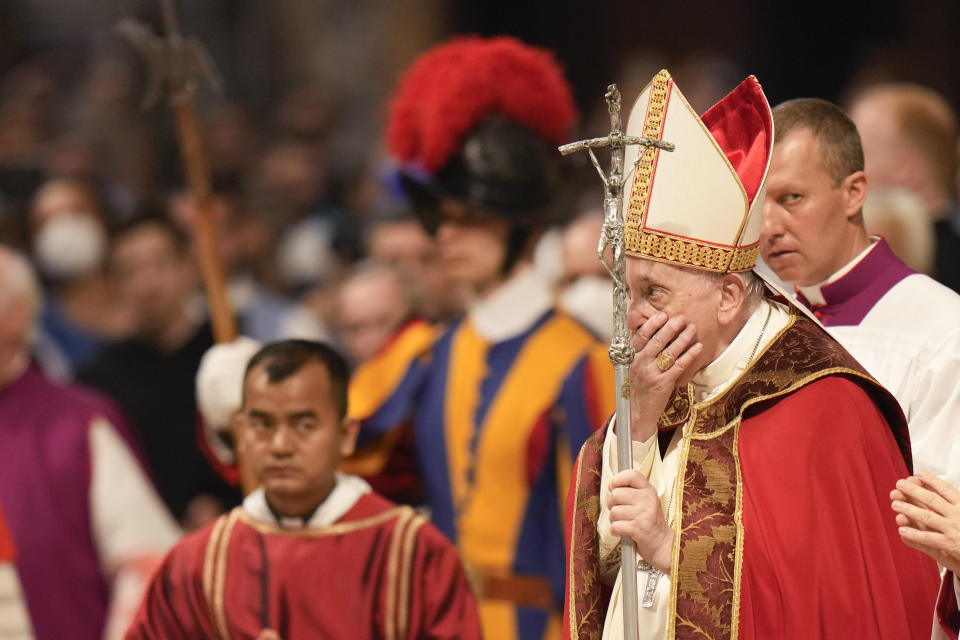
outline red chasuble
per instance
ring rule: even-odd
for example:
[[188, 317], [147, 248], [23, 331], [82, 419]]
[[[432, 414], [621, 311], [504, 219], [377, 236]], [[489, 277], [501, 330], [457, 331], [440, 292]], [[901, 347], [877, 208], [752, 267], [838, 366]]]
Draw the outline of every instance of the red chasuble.
[[[897, 480], [908, 475], [909, 446], [905, 422], [895, 401], [832, 339], [810, 321], [796, 317], [726, 392], [699, 405], [678, 394], [661, 424], [687, 424], [688, 433], [683, 442], [677, 491], [682, 497], [673, 551], [668, 638], [708, 640], [832, 640], [842, 638], [897, 640], [929, 638], [939, 579], [934, 561], [901, 543], [888, 497]], [[599, 579], [597, 521], [603, 429], [583, 446], [568, 499], [568, 572], [564, 632], [571, 639], [600, 639], [609, 597]]]
[[481, 637], [476, 606], [453, 546], [431, 525], [409, 507], [397, 507], [374, 493], [367, 493], [339, 521], [327, 527], [298, 530], [281, 529], [254, 520], [239, 507], [202, 530], [186, 537], [172, 550], [153, 579], [141, 607], [127, 635], [127, 639], [192, 640], [203, 638], [254, 640], [264, 628], [275, 629], [283, 640], [336, 639], [471, 639]]

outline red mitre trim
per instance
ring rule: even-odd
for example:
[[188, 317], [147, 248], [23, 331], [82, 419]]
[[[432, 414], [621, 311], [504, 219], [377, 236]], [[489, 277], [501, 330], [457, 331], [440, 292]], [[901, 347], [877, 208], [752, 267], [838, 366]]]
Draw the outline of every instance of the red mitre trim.
[[530, 128], [552, 143], [559, 145], [567, 140], [572, 125], [577, 116], [570, 87], [552, 53], [548, 50], [530, 46], [510, 37], [481, 38], [475, 35], [457, 38], [433, 48], [416, 60], [403, 76], [390, 101], [386, 140], [389, 151], [403, 163], [433, 172], [441, 168], [460, 150], [463, 139], [473, 128], [491, 116], [497, 114]]
[[732, 165], [745, 189], [751, 206], [759, 191], [770, 159], [773, 140], [773, 125], [770, 107], [755, 76], [750, 76], [702, 115], [701, 119]]

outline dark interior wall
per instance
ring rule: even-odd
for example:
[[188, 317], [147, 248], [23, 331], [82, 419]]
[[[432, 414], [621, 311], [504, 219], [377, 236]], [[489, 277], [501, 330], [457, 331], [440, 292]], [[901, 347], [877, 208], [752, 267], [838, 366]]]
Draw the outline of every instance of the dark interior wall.
[[605, 1], [488, 0], [483, 2], [460, 0], [451, 3], [451, 23], [454, 31], [491, 34], [508, 33], [554, 49], [566, 67], [581, 102], [597, 99], [608, 82], [618, 80], [614, 75], [625, 52], [642, 47], [661, 51], [669, 62], [696, 51], [716, 51], [736, 61], [744, 72], [758, 76], [773, 103], [804, 95], [840, 100], [849, 84], [860, 79], [891, 79], [919, 81], [940, 90], [957, 106], [960, 101], [960, 3], [955, 0], [875, 0], [870, 3], [812, 0], [801, 3], [752, 0], [722, 3], [708, 0], [663, 2]]

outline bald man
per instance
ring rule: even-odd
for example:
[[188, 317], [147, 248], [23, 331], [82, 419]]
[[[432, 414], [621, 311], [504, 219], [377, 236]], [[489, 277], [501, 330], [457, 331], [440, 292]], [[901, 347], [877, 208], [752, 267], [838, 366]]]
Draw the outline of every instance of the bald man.
[[956, 179], [958, 164], [958, 119], [951, 106], [941, 95], [929, 88], [910, 83], [885, 83], [869, 88], [856, 97], [850, 107], [849, 113], [860, 134], [864, 156], [866, 176], [873, 187], [907, 189], [920, 198], [930, 215], [936, 238], [934, 271], [936, 279], [960, 293], [960, 211], [957, 206]]
[[607, 341], [612, 337], [613, 285], [608, 272], [598, 259], [597, 248], [603, 223], [603, 215], [600, 210], [585, 212], [569, 223], [562, 235], [561, 252], [563, 271], [563, 281], [558, 303], [560, 307], [588, 327], [600, 338]]
[[335, 301], [335, 323], [338, 336], [349, 361], [356, 365], [370, 359], [414, 316], [419, 296], [415, 287], [402, 272], [384, 263], [368, 262], [355, 267], [338, 288]]
[[16, 554], [15, 565], [21, 581], [36, 639], [100, 640], [119, 636], [132, 616], [150, 572], [180, 533], [161, 503], [138, 458], [118, 409], [104, 397], [80, 386], [57, 384], [46, 378], [30, 357], [40, 295], [36, 280], [24, 258], [0, 246], [0, 442], [0, 500]]

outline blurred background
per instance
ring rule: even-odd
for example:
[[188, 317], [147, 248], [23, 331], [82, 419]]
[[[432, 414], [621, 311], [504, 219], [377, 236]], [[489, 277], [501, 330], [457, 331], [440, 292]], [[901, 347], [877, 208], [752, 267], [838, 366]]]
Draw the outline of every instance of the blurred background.
[[[772, 104], [798, 96], [818, 96], [847, 105], [859, 91], [878, 82], [911, 81], [935, 90], [954, 108], [960, 101], [960, 4], [954, 0], [876, 1], [868, 9], [817, 0], [801, 3], [691, 1], [680, 3], [423, 0], [193, 0], [178, 3], [181, 32], [201, 39], [224, 79], [221, 94], [202, 88], [197, 95], [211, 159], [224, 263], [243, 332], [264, 340], [294, 334], [332, 338], [361, 360], [400, 318], [418, 312], [440, 318], [457, 310], [456, 294], [445, 291], [431, 242], [410, 220], [381, 145], [387, 98], [399, 74], [419, 52], [456, 33], [509, 34], [553, 50], [572, 82], [581, 112], [580, 137], [606, 132], [604, 86], [616, 80], [628, 103], [659, 68], [668, 67], [695, 108], [702, 112], [751, 72], [760, 79]], [[171, 115], [164, 101], [148, 110], [139, 108], [146, 89], [147, 65], [113, 28], [121, 18], [136, 18], [161, 33], [162, 11], [155, 0], [1, 0], [0, 5], [0, 242], [28, 253], [40, 271], [47, 294], [40, 358], [50, 372], [69, 379], [106, 343], [143, 331], [142, 300], [156, 301], [158, 294], [139, 279], [119, 277], [133, 267], [116, 258], [116, 241], [128, 223], [146, 216], [168, 220], [188, 239], [192, 212]], [[339, 306], [340, 284], [351, 282], [353, 297], [366, 298], [371, 274], [348, 278], [360, 261], [371, 257], [399, 268], [406, 281], [379, 285], [401, 290], [409, 304], [395, 317], [353, 318], [349, 290]], [[555, 219], [560, 224], [598, 208], [593, 172], [575, 169]], [[883, 200], [895, 219], [915, 217], [917, 202]], [[540, 263], [556, 262], [562, 243], [555, 238]], [[551, 275], [560, 283], [565, 275], [559, 261]], [[922, 248], [932, 243], [928, 237], [906, 244]], [[929, 257], [907, 261], [924, 267]], [[202, 316], [202, 299], [191, 303]]]
[[[274, 236], [304, 215], [303, 208], [329, 209], [329, 227], [315, 233], [333, 234], [333, 259], [359, 258], [363, 224], [392, 204], [382, 190], [383, 165], [379, 147], [385, 99], [398, 74], [418, 52], [454, 33], [511, 34], [554, 50], [569, 74], [583, 115], [584, 133], [603, 132], [602, 89], [615, 80], [629, 99], [658, 68], [668, 66], [695, 107], [702, 111], [749, 72], [759, 77], [772, 103], [802, 95], [842, 101], [861, 86], [883, 80], [914, 80], [941, 92], [953, 106], [960, 100], [960, 50], [955, 41], [960, 24], [960, 4], [953, 0], [875, 1], [868, 9], [818, 0], [802, 3], [688, 1], [681, 3], [515, 1], [411, 0], [402, 3], [371, 0], [191, 0], [178, 7], [183, 34], [199, 36], [224, 77], [224, 94], [200, 93], [218, 190], [234, 200], [235, 215], [257, 218], [271, 236], [264, 253], [277, 245]], [[7, 243], [28, 247], [30, 231], [26, 213], [35, 190], [47, 177], [79, 174], [94, 181], [111, 223], [147, 206], [163, 206], [183, 182], [169, 111], [161, 106], [144, 113], [137, 108], [144, 89], [145, 68], [129, 46], [115, 35], [112, 27], [121, 17], [134, 17], [160, 29], [159, 3], [145, 0], [3, 0], [0, 7], [0, 238]], [[309, 281], [307, 264], [287, 264], [269, 275], [272, 287], [290, 288], [294, 271]]]
[[[602, 135], [609, 128], [602, 91], [615, 80], [628, 104], [657, 70], [667, 66], [694, 107], [702, 112], [749, 74], [758, 76], [772, 104], [800, 96], [819, 96], [848, 106], [860, 90], [880, 82], [911, 81], [937, 91], [954, 111], [960, 102], [960, 4], [955, 0], [874, 1], [867, 10], [839, 2], [604, 2], [420, 0], [181, 0], [177, 6], [182, 34], [200, 38], [223, 77], [223, 93], [201, 89], [197, 95], [212, 168], [221, 256], [242, 333], [264, 341], [290, 336], [330, 339], [356, 364], [369, 357], [412, 316], [446, 319], [461, 309], [457, 293], [445, 285], [435, 246], [409, 214], [381, 144], [388, 96], [400, 73], [421, 51], [457, 33], [509, 34], [553, 50], [569, 75], [581, 112], [580, 137]], [[161, 33], [161, 6], [154, 0], [0, 0], [0, 242], [29, 256], [42, 278], [45, 299], [35, 356], [49, 375], [97, 386], [119, 401], [143, 438], [177, 423], [182, 444], [146, 444], [146, 450], [169, 449], [149, 466], [177, 468], [181, 448], [193, 443], [193, 371], [211, 341], [189, 231], [193, 213], [167, 102], [141, 110], [147, 66], [113, 28], [120, 18], [136, 18]], [[599, 225], [597, 180], [581, 156], [555, 215], [556, 227], [538, 254], [540, 267], [585, 323], [604, 334], [609, 285], [593, 256]], [[934, 223], [955, 213], [926, 210], [916, 196], [895, 194], [882, 198], [889, 241], [902, 234], [906, 262], [931, 273]], [[163, 492], [168, 505], [182, 522], [189, 519], [187, 505], [204, 481], [193, 479], [190, 486]], [[956, 123], [945, 166], [954, 180]]]

